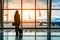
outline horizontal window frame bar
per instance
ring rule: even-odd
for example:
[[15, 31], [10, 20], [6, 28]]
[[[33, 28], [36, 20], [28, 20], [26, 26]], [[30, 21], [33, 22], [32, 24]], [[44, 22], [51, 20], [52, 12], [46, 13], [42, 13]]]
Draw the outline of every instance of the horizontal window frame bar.
[[[48, 28], [22, 28], [25, 29], [50, 29]], [[0, 28], [0, 30], [3, 29], [3, 30], [8, 29], [16, 29], [14, 28]], [[60, 28], [49, 28], [52, 29], [60, 29]]]
[[[48, 9], [2, 9], [5, 10], [50, 10]], [[50, 9], [53, 10], [60, 10], [60, 9]], [[0, 8], [0, 10], [1, 10], [1, 9]]]
[[[23, 35], [23, 37], [35, 37], [35, 35]], [[47, 35], [36, 35], [36, 37], [47, 37]], [[15, 37], [15, 35], [4, 35], [4, 37], [8, 37], [6, 36], [11, 37]], [[60, 35], [56, 35], [56, 36], [55, 35], [51, 35], [51, 37], [55, 37], [60, 37]]]

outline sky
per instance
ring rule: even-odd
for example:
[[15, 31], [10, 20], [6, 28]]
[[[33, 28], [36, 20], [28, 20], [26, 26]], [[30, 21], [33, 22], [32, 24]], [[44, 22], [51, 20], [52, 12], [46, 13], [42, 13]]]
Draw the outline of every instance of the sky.
[[[13, 8], [20, 9], [21, 7], [21, 0], [8, 0], [8, 8], [11, 9], [15, 9]], [[31, 20], [35, 18], [34, 15], [35, 17], [34, 13], [35, 15], [35, 11], [33, 10], [23, 10], [23, 20], [28, 19], [26, 20], [30, 20], [29, 17], [30, 15]], [[35, 7], [35, 2], [34, 1], [36, 0], [23, 0], [23, 9], [34, 9]], [[47, 7], [46, 3], [47, 5], [47, 1], [45, 0], [37, 0], [36, 3], [37, 4], [36, 7], [38, 9], [46, 9]], [[60, 0], [53, 0], [52, 3], [52, 8], [57, 9], [59, 9], [60, 7]], [[11, 20], [9, 21], [13, 20], [13, 16], [14, 16], [16, 10], [11, 10], [13, 11], [9, 10], [8, 12], [9, 14], [8, 15], [9, 19], [7, 20]], [[60, 16], [60, 10], [52, 10], [52, 16]], [[47, 16], [47, 10], [40, 10], [41, 16]], [[37, 17], [38, 19], [39, 16], [39, 10], [36, 11]], [[6, 4], [6, 0], [4, 2], [4, 6], [5, 10], [7, 5]], [[19, 14], [21, 15], [21, 10], [19, 10]], [[5, 15], [7, 11], [4, 11], [4, 13]], [[4, 18], [6, 21], [6, 16]], [[58, 13], [57, 14], [57, 12], [58, 12]], [[28, 15], [29, 15], [29, 16], [28, 17]], [[12, 17], [12, 18], [11, 19], [11, 17]]]
[[[52, 9], [60, 9], [60, 0], [52, 0]], [[60, 16], [60, 10], [52, 10], [52, 17], [53, 15], [56, 16]]]
[[59, 9], [60, 7], [60, 0], [52, 0], [53, 4], [52, 2], [52, 8], [58, 9], [57, 8]]

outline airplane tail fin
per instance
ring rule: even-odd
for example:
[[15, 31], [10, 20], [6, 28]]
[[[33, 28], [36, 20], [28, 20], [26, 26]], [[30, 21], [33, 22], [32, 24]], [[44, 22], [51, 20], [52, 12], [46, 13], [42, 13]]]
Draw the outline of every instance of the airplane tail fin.
[[41, 17], [41, 13], [39, 9], [39, 17]]
[[[39, 10], [39, 17], [41, 17], [41, 11]], [[38, 4], [38, 9], [39, 9], [39, 5]]]

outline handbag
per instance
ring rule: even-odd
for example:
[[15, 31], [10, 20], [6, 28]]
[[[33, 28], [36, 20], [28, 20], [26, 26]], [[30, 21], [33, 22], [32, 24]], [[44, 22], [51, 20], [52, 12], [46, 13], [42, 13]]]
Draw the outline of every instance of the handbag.
[[12, 23], [12, 26], [15, 26], [15, 23]]

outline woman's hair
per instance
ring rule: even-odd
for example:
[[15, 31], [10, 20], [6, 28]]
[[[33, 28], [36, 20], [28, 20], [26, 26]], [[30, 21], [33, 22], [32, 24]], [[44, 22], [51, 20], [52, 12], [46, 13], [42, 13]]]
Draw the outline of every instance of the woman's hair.
[[18, 10], [16, 10], [15, 14], [18, 14]]

